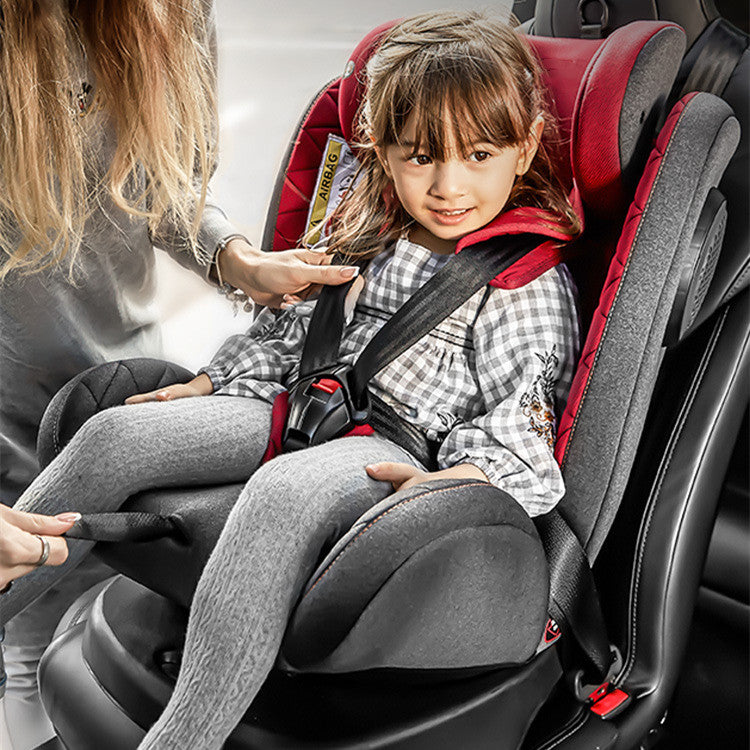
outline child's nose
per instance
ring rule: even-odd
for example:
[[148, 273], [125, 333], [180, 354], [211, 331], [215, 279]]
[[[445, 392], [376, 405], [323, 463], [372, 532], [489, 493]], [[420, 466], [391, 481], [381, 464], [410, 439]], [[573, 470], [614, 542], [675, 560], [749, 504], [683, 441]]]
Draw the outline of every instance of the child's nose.
[[464, 195], [467, 192], [466, 187], [466, 171], [463, 165], [457, 159], [444, 162], [437, 162], [435, 166], [434, 177], [431, 191], [433, 195], [447, 200]]

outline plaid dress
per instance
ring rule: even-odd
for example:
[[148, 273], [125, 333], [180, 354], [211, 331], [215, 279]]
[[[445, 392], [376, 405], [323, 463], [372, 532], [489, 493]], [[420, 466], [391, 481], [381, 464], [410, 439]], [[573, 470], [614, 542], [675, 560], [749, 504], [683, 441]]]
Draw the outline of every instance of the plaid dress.
[[[578, 351], [579, 333], [574, 284], [565, 266], [557, 266], [519, 289], [507, 290], [489, 287], [479, 291], [420, 340], [372, 378], [370, 388], [404, 418], [441, 443], [437, 459], [440, 469], [467, 462], [478, 466], [493, 484], [509, 493], [532, 517], [551, 509], [564, 493], [563, 477], [553, 455], [556, 416], [565, 404]], [[248, 396], [273, 402], [276, 396], [296, 379], [304, 339], [315, 301], [304, 301], [284, 311], [264, 309], [246, 333], [230, 337], [203, 371], [211, 378], [216, 394]], [[340, 350], [340, 362], [351, 364], [384, 322], [449, 259], [401, 237], [388, 251], [373, 259], [364, 273], [364, 287], [347, 319]]]

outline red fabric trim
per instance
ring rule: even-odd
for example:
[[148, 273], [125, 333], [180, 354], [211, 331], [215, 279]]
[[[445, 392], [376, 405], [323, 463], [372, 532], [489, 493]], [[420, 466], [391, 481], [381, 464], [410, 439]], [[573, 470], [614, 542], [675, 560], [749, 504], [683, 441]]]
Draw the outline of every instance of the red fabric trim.
[[272, 250], [280, 250], [298, 247], [300, 238], [304, 231], [310, 202], [310, 197], [314, 191], [316, 178], [329, 134], [342, 135], [339, 122], [338, 105], [340, 80], [337, 80], [324, 90], [312, 105], [297, 135], [297, 139], [287, 164], [276, 217]]
[[278, 395], [275, 399], [272, 407], [271, 426], [267, 448], [260, 462], [265, 463], [281, 453], [282, 453], [282, 440], [283, 430], [287, 419], [288, 409], [289, 393], [285, 390]]
[[653, 36], [670, 27], [677, 27], [672, 23], [658, 23], [651, 21], [638, 21], [618, 29], [610, 35], [593, 56], [586, 70], [575, 104], [570, 151], [570, 158], [574, 177], [579, 186], [585, 205], [593, 207], [599, 215], [618, 214], [627, 206], [628, 197], [623, 183], [619, 144], [620, 120], [623, 100], [631, 72], [643, 48]]
[[374, 428], [368, 424], [359, 425], [354, 428], [344, 435], [344, 437], [355, 436], [368, 436], [374, 434]]
[[[490, 286], [506, 289], [514, 289], [525, 285], [556, 265], [569, 259], [576, 248], [570, 243], [570, 237], [561, 230], [559, 221], [555, 215], [546, 210], [530, 207], [522, 207], [503, 212], [486, 226], [462, 238], [457, 244], [456, 253], [471, 245], [499, 236], [528, 233], [540, 234], [552, 238], [541, 244], [492, 280]], [[575, 184], [570, 194], [571, 203], [581, 218], [583, 225], [583, 216], [578, 192]]]
[[605, 334], [609, 313], [616, 299], [633, 244], [638, 234], [641, 219], [660, 169], [664, 155], [684, 109], [695, 93], [685, 97], [674, 106], [659, 135], [648, 161], [629, 210], [600, 297], [599, 305], [595, 311], [572, 384], [567, 403], [559, 424], [554, 456], [561, 465], [565, 462], [570, 439], [575, 429], [580, 406], [585, 396], [601, 342]]
[[564, 185], [570, 186], [573, 182], [569, 146], [575, 104], [583, 76], [592, 57], [604, 42], [603, 40], [586, 40], [530, 36], [523, 38], [530, 44], [542, 68], [542, 82], [548, 94], [545, 103], [557, 122], [560, 146], [552, 155], [560, 177]]

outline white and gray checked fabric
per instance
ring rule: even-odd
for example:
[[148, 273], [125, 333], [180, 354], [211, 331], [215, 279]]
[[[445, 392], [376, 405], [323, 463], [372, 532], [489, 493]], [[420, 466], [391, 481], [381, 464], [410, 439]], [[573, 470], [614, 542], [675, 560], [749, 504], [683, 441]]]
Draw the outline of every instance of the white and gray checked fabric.
[[[574, 286], [565, 266], [556, 267], [518, 290], [488, 288], [480, 291], [373, 378], [370, 387], [404, 418], [424, 431], [430, 439], [442, 441], [438, 458], [441, 469], [467, 462], [478, 466], [492, 483], [511, 494], [532, 516], [548, 511], [564, 494], [561, 472], [553, 456], [555, 415], [565, 404], [578, 351], [579, 335]], [[296, 378], [304, 338], [315, 302], [305, 301], [283, 312], [265, 309], [246, 333], [228, 339], [205, 371], [211, 379], [216, 393], [260, 398], [270, 402]], [[341, 345], [341, 362], [351, 363], [384, 322], [449, 259], [402, 238], [388, 251], [374, 259], [366, 270], [364, 288], [346, 325]]]

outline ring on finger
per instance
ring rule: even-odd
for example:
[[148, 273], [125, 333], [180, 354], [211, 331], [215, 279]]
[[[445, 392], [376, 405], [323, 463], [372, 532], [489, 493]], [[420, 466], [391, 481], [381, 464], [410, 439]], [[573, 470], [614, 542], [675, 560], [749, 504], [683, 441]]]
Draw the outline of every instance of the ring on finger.
[[40, 540], [42, 546], [42, 550], [39, 559], [33, 564], [35, 567], [39, 567], [45, 565], [49, 557], [50, 551], [50, 545], [49, 540], [44, 537], [40, 535], [33, 535]]

